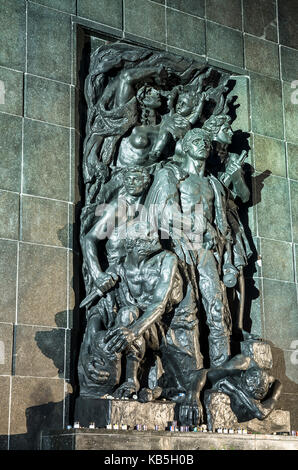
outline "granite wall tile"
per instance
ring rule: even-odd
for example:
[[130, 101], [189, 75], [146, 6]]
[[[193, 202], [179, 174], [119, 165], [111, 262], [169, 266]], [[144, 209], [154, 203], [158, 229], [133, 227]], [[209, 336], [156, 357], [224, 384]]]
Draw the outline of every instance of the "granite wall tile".
[[244, 60], [243, 45], [243, 39], [242, 34], [238, 31], [207, 21], [206, 23], [207, 33], [207, 56], [213, 59], [243, 67]]
[[21, 171], [22, 149], [22, 118], [0, 113], [0, 133], [1, 137], [0, 154], [0, 188], [13, 191], [20, 191], [21, 183]]
[[24, 70], [25, 68], [26, 32], [26, 8], [24, 0], [18, 0], [17, 2], [9, 0], [2, 0], [0, 4], [0, 29], [1, 33], [0, 40], [0, 64], [17, 70]]
[[297, 398], [297, 394], [287, 393], [282, 393], [278, 401], [278, 408], [284, 410], [289, 411], [290, 409], [291, 428], [294, 430], [298, 429], [298, 419]]
[[294, 245], [294, 250], [295, 266], [295, 279], [297, 284], [298, 280], [298, 244]]
[[254, 153], [255, 167], [256, 171], [262, 172], [269, 171], [273, 174], [278, 176], [282, 176], [286, 177], [286, 164], [285, 149], [285, 145], [283, 141], [267, 137], [262, 136], [255, 134], [254, 137]]
[[290, 181], [290, 188], [291, 200], [292, 220], [293, 240], [296, 244], [298, 241], [298, 181]]
[[16, 288], [17, 266], [17, 241], [0, 240], [0, 289], [1, 293], [0, 300], [0, 322], [13, 322], [15, 318], [16, 308]]
[[241, 30], [242, 28], [242, 13], [241, 0], [225, 0], [223, 3], [222, 0], [208, 0], [206, 3], [206, 18], [220, 24]]
[[283, 139], [283, 122], [282, 93], [280, 81], [268, 77], [264, 77], [260, 75], [251, 74], [251, 101], [252, 123], [252, 130], [263, 135]]
[[0, 111], [17, 115], [23, 115], [23, 74], [20, 72], [14, 71], [0, 66], [0, 84], [2, 81], [2, 87], [0, 101]]
[[50, 245], [66, 247], [68, 246], [68, 204], [63, 202], [48, 199], [26, 196], [22, 196], [22, 225], [21, 230], [22, 236], [22, 240], [35, 243], [40, 243]]
[[0, 238], [5, 238], [17, 240], [19, 236], [19, 194], [14, 193], [0, 190]]
[[295, 180], [298, 180], [298, 145], [294, 145], [289, 143], [287, 145], [287, 151], [288, 171], [288, 177]]
[[60, 379], [20, 377], [15, 376], [12, 380], [11, 420], [11, 429], [10, 446], [11, 450], [34, 449], [38, 449], [39, 445], [40, 432], [51, 429], [61, 429], [63, 425], [63, 409], [64, 387], [64, 380]]
[[297, 354], [297, 350], [293, 349], [289, 350], [284, 350], [271, 346], [273, 361], [272, 375], [277, 379], [283, 384], [283, 390], [287, 393], [296, 393], [298, 396], [298, 371], [297, 364], [293, 363], [293, 356]]
[[189, 14], [198, 16], [202, 18], [204, 18], [205, 14], [205, 1], [203, 0], [168, 0], [167, 2], [167, 6], [184, 12]]
[[282, 79], [286, 81], [291, 82], [295, 80], [298, 80], [298, 51], [287, 47], [282, 46], [280, 47], [281, 61], [281, 67]]
[[66, 12], [72, 14], [76, 15], [76, 0], [35, 0], [35, 2], [48, 7]]
[[277, 42], [278, 40], [277, 26], [276, 9], [276, 4], [275, 0], [250, 0], [248, 1], [243, 1], [243, 9], [244, 27], [244, 31], [258, 37], [266, 39]]
[[262, 289], [261, 280], [258, 278], [250, 278], [245, 280], [245, 299], [244, 318], [243, 322], [244, 326], [244, 330], [256, 335], [259, 337], [263, 337], [263, 319], [262, 296]]
[[65, 337], [65, 330], [58, 328], [51, 329], [38, 326], [17, 325], [15, 337], [15, 358], [14, 373], [19, 376], [42, 377], [51, 377], [53, 378], [64, 377], [64, 359]]
[[164, 6], [145, 0], [126, 0], [125, 4], [124, 19], [125, 31], [147, 38], [165, 43], [166, 36], [165, 27], [165, 10]]
[[23, 192], [29, 194], [62, 200], [69, 200], [70, 159], [70, 130], [41, 122], [26, 119], [24, 130], [24, 150], [23, 173]]
[[268, 278], [279, 280], [283, 280], [287, 281], [294, 282], [293, 255], [292, 244], [273, 240], [270, 240], [262, 238], [261, 241], [262, 269], [263, 277]]
[[298, 321], [297, 298], [296, 287], [294, 283], [293, 283], [264, 279], [264, 303], [265, 325], [265, 339], [270, 340], [275, 347], [283, 349], [290, 349], [292, 342], [298, 338]]
[[285, 135], [287, 142], [298, 143], [297, 123], [298, 121], [298, 87], [296, 86], [293, 88], [291, 83], [283, 82], [284, 112], [285, 110]]
[[262, 173], [256, 177], [256, 193], [254, 196], [255, 204], [257, 204], [257, 218], [259, 234], [262, 237], [286, 241], [291, 241], [291, 222], [290, 213], [289, 194], [288, 181], [284, 178], [279, 177]]
[[[69, 15], [29, 2], [28, 7], [28, 33], [27, 72], [37, 75], [70, 83], [71, 77], [71, 24]], [[48, 96], [48, 102], [51, 103], [52, 97]]]
[[270, 76], [274, 78], [279, 78], [280, 74], [279, 53], [278, 45], [270, 41], [265, 40], [261, 39], [251, 36], [245, 35], [244, 40], [245, 62], [247, 69], [261, 74]]
[[38, 325], [54, 327], [67, 327], [66, 317], [67, 303], [67, 251], [62, 249], [21, 243], [20, 248], [19, 271], [18, 308], [18, 322], [24, 324]]
[[172, 46], [177, 47], [199, 54], [205, 54], [205, 25], [204, 20], [196, 17], [185, 14], [183, 12], [167, 9], [167, 43]]
[[[9, 407], [10, 385], [10, 376], [0, 376], [0, 390], [1, 402], [0, 425], [0, 433], [1, 437], [6, 434], [8, 434], [9, 416]], [[0, 440], [0, 450], [5, 450], [5, 444], [1, 438]]]
[[5, 323], [0, 323], [0, 375], [10, 375], [12, 370], [12, 358], [13, 336], [13, 325]]
[[243, 76], [233, 76], [232, 80], [235, 81], [235, 85], [230, 94], [230, 96], [237, 96], [237, 100], [235, 104], [241, 105], [236, 109], [236, 119], [233, 121], [232, 126], [234, 131], [241, 130], [244, 132], [249, 132], [251, 127], [250, 120], [250, 110], [249, 87], [249, 77]]
[[32, 75], [26, 75], [25, 82], [26, 97], [25, 98], [25, 115], [26, 117], [51, 123], [68, 127], [70, 127], [70, 88], [68, 85], [58, 82], [42, 78], [36, 77]]
[[122, 0], [101, 0], [100, 3], [96, 0], [77, 0], [77, 12], [78, 16], [84, 17], [100, 23], [106, 24], [113, 27], [120, 29], [122, 28]]
[[278, 3], [279, 32], [280, 44], [294, 48], [298, 49], [298, 36], [297, 32], [298, 16], [298, 12], [297, 3], [292, 0], [280, 0], [276, 3]]

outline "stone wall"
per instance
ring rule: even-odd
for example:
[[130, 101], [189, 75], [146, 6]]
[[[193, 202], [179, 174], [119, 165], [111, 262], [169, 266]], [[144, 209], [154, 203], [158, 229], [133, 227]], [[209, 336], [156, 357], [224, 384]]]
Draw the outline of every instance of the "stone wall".
[[79, 166], [84, 119], [83, 80], [86, 74], [90, 52], [107, 40], [123, 39], [190, 57], [244, 77], [237, 81], [237, 91], [246, 112], [239, 110], [234, 128], [250, 132], [251, 155], [253, 196], [248, 208], [252, 239], [255, 247], [254, 262], [246, 273], [248, 290], [247, 307], [251, 307], [251, 317], [246, 319], [247, 326], [271, 342], [275, 360], [275, 373], [285, 384], [279, 407], [292, 411], [292, 428], [298, 428], [298, 375], [293, 352], [298, 335], [297, 290], [298, 260], [298, 205], [297, 126], [298, 104], [294, 104], [292, 82], [298, 79], [298, 39], [297, 35], [298, 11], [296, 0], [93, 0], [2, 0], [0, 4], [0, 226], [0, 385], [1, 403], [0, 426], [0, 449], [36, 449], [40, 430], [60, 428], [68, 422], [71, 391], [80, 320], [77, 309], [79, 292], [79, 261], [76, 216], [80, 209]]

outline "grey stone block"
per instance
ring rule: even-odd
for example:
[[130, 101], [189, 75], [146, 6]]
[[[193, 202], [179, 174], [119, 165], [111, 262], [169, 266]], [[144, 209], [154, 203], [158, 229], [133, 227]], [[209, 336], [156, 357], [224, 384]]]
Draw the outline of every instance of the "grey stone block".
[[273, 174], [278, 176], [282, 176], [286, 177], [286, 166], [285, 149], [285, 145], [283, 141], [267, 137], [262, 136], [255, 134], [254, 137], [254, 153], [255, 167], [256, 171], [260, 172], [269, 171]]
[[53, 378], [64, 377], [64, 356], [65, 334], [65, 330], [56, 328], [54, 329], [45, 328], [38, 326], [16, 325], [15, 348], [15, 362], [14, 369], [15, 375], [35, 377], [51, 377]]
[[99, 6], [98, 1], [94, 0], [78, 0], [77, 5], [77, 14], [82, 17], [87, 18], [100, 23], [106, 24], [112, 27], [120, 29], [122, 28], [122, 0], [101, 0], [100, 4]]
[[279, 31], [280, 37], [280, 43], [287, 46], [298, 49], [298, 37], [297, 32], [298, 14], [298, 10], [296, 2], [292, 0], [284, 0], [278, 2]]
[[171, 1], [167, 3], [167, 6], [184, 12], [204, 18], [205, 14], [205, 1], [203, 0], [169, 0]]
[[207, 56], [213, 59], [239, 66], [239, 67], [243, 67], [244, 60], [243, 55], [243, 38], [241, 32], [207, 21], [206, 23], [207, 33]]
[[41, 430], [45, 430], [52, 429], [56, 426], [61, 429], [63, 425], [64, 379], [22, 377], [14, 376], [12, 380], [11, 408], [10, 437], [10, 450], [33, 450], [39, 448], [40, 434]]
[[251, 36], [245, 35], [244, 41], [245, 43], [245, 64], [247, 69], [252, 71], [257, 72], [263, 75], [267, 75], [275, 78], [279, 78], [280, 74], [279, 55], [278, 45], [270, 41], [268, 41]]
[[283, 82], [284, 112], [285, 110], [285, 136], [287, 141], [296, 144], [298, 143], [297, 125], [298, 115], [298, 106], [297, 102], [298, 98], [298, 87], [293, 88], [291, 83]]
[[36, 197], [26, 196], [22, 196], [22, 240], [28, 242], [39, 243], [61, 247], [68, 247], [68, 232], [69, 228], [68, 223], [68, 204], [63, 202]]
[[36, 0], [36, 3], [38, 3], [47, 7], [73, 14], [76, 14], [76, 0]]
[[[50, 9], [44, 7], [30, 2], [28, 5], [28, 57], [27, 70], [29, 73], [70, 83], [71, 78], [70, 74], [71, 68], [71, 23], [69, 15]], [[53, 99], [49, 97], [49, 103]]]
[[[257, 204], [257, 218], [258, 222], [259, 236], [269, 238], [286, 241], [291, 241], [291, 221], [290, 214], [289, 191], [288, 181], [284, 178], [278, 177], [273, 175], [269, 176], [266, 174], [256, 175], [256, 194], [253, 195], [254, 203]], [[278, 211], [278, 218], [277, 215], [277, 208], [281, 208]]]
[[12, 323], [14, 321], [16, 312], [16, 288], [17, 266], [17, 241], [0, 240], [0, 288], [1, 292], [0, 303], [0, 322], [8, 322]]
[[14, 193], [0, 190], [0, 238], [5, 238], [17, 240], [19, 237], [19, 194]]
[[24, 130], [24, 150], [23, 173], [23, 192], [29, 194], [62, 200], [69, 201], [70, 157], [70, 130], [41, 122], [26, 119]]
[[281, 46], [280, 50], [281, 58], [281, 63], [282, 79], [286, 81], [291, 82], [295, 80], [297, 80], [298, 74], [298, 51], [287, 47]]
[[23, 118], [0, 113], [0, 132], [1, 136], [0, 157], [0, 188], [16, 192], [20, 191], [21, 181], [21, 170], [22, 148], [22, 119]]
[[13, 334], [13, 325], [11, 324], [0, 323], [0, 349], [1, 353], [0, 358], [0, 375], [10, 375], [12, 370], [12, 356]]
[[244, 30], [246, 32], [258, 37], [266, 39], [277, 42], [278, 40], [277, 24], [276, 11], [276, 4], [274, 0], [250, 0], [243, 2]]
[[[9, 420], [9, 408], [10, 386], [10, 376], [0, 376], [0, 384], [1, 402], [0, 425], [0, 433], [3, 437], [8, 434]], [[0, 449], [2, 450], [7, 449], [7, 442], [3, 438], [0, 442]]]
[[264, 291], [264, 303], [265, 325], [265, 339], [269, 340], [277, 348], [289, 350], [293, 341], [298, 339], [297, 307], [297, 296], [295, 283], [293, 283], [263, 279]]
[[280, 81], [267, 77], [262, 77], [261, 75], [251, 74], [251, 91], [252, 99], [251, 103], [252, 121], [252, 130], [259, 134], [276, 138], [283, 139], [283, 120], [282, 93]]
[[293, 256], [292, 249], [292, 244], [290, 243], [264, 239], [261, 239], [262, 267], [263, 277], [268, 278], [279, 280], [283, 280], [293, 282], [294, 280]]
[[290, 181], [290, 190], [291, 198], [292, 218], [292, 219], [293, 241], [297, 243], [298, 241], [298, 203], [297, 205], [298, 197], [298, 182], [296, 181]]
[[70, 127], [70, 87], [65, 84], [31, 75], [26, 75], [25, 86], [26, 93], [25, 110], [25, 115], [26, 117], [51, 123], [63, 126]]
[[47, 247], [21, 243], [20, 248], [19, 274], [18, 313], [18, 319], [20, 323], [55, 327], [59, 326], [67, 327], [65, 311], [67, 310], [67, 255], [66, 250], [51, 247]]
[[1, 32], [0, 43], [0, 64], [7, 67], [18, 70], [25, 70], [25, 54], [26, 44], [25, 40], [26, 30], [26, 9], [24, 0], [20, 0], [16, 2], [8, 0], [5, 0], [0, 3], [0, 28]]
[[167, 41], [169, 45], [199, 54], [205, 54], [205, 24], [203, 20], [199, 18], [185, 14], [182, 12], [169, 9], [167, 12]]
[[296, 180], [298, 180], [298, 145], [291, 144], [287, 144], [287, 148], [288, 168], [288, 174], [289, 178]]
[[125, 31], [146, 38], [165, 43], [166, 34], [165, 31], [165, 9], [163, 5], [159, 5], [155, 3], [144, 0], [126, 0], [124, 13], [125, 17]]
[[224, 5], [221, 0], [208, 0], [206, 3], [206, 18], [220, 24], [233, 28], [242, 30], [242, 17], [241, 0], [225, 0]]
[[0, 112], [10, 113], [16, 115], [23, 115], [23, 74], [20, 72], [10, 70], [0, 66], [0, 82], [2, 82], [3, 100], [1, 95], [0, 102]]

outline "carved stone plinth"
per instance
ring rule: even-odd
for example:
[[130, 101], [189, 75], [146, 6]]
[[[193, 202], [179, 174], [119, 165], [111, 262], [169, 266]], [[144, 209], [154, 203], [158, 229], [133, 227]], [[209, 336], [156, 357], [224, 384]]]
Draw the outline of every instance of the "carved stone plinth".
[[229, 396], [223, 393], [215, 393], [210, 394], [210, 400], [208, 408], [209, 412], [210, 427], [214, 430], [221, 428], [230, 428], [235, 429], [239, 428], [246, 429], [250, 432], [252, 432], [264, 434], [278, 432], [290, 432], [290, 413], [287, 411], [277, 410], [273, 410], [269, 416], [263, 420], [253, 419], [249, 421], [239, 423], [230, 406], [230, 400]]
[[90, 422], [94, 422], [97, 427], [104, 427], [108, 424], [125, 424], [132, 429], [138, 424], [147, 425], [148, 430], [153, 429], [156, 424], [161, 429], [165, 429], [170, 421], [174, 421], [174, 413], [175, 403], [169, 402], [153, 402], [143, 403], [133, 400], [126, 400], [94, 399], [79, 397], [76, 403], [75, 420], [79, 422], [82, 427], [89, 427]]
[[123, 431], [100, 429], [88, 430], [90, 429], [74, 429], [67, 431], [46, 431], [41, 435], [40, 444], [42, 450], [99, 450], [106, 451], [109, 456], [108, 451], [126, 450], [128, 456], [130, 451], [135, 450], [151, 451], [147, 455], [152, 455], [153, 451], [162, 450], [279, 450], [298, 450], [298, 438], [289, 436], [267, 435], [251, 434], [245, 435], [190, 432], [150, 431]]
[[272, 355], [271, 348], [269, 344], [263, 341], [253, 340], [247, 340], [242, 342], [241, 343], [241, 353], [245, 356], [247, 356], [254, 360], [261, 369], [271, 369], [273, 364], [273, 360]]

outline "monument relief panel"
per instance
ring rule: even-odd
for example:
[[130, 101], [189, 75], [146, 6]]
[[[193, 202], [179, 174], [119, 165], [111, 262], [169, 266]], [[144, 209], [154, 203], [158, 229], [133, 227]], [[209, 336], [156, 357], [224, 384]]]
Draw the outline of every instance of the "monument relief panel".
[[[80, 351], [78, 369], [80, 396], [77, 401], [77, 416], [86, 408], [100, 409], [106, 399], [132, 399], [142, 402], [173, 402], [177, 418], [182, 424], [197, 425], [207, 419], [208, 428], [213, 429], [219, 423], [217, 410], [225, 404], [222, 425], [233, 417], [241, 423], [256, 418], [263, 420], [272, 411], [281, 392], [281, 384], [271, 376], [272, 358], [269, 345], [244, 329], [245, 280], [243, 271], [253, 253], [247, 232], [239, 214], [239, 208], [250, 199], [250, 192], [242, 170], [248, 152], [242, 147], [237, 154], [230, 151], [233, 138], [232, 121], [234, 115], [233, 80], [229, 74], [169, 53], [151, 50], [119, 42], [101, 47], [93, 53], [85, 86], [85, 96], [87, 103], [87, 120], [82, 163], [85, 193], [85, 202], [81, 214], [80, 242], [83, 255], [83, 272], [85, 296], [81, 303], [81, 312], [86, 315], [86, 327]], [[129, 401], [123, 401], [123, 406], [129, 407]]]

